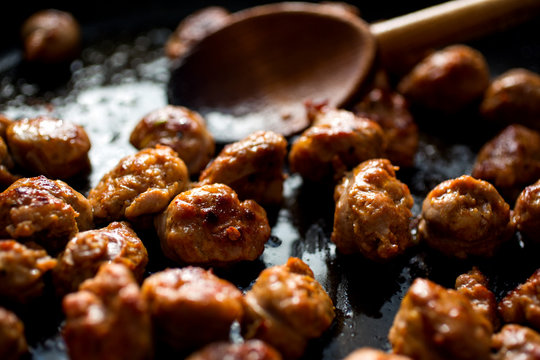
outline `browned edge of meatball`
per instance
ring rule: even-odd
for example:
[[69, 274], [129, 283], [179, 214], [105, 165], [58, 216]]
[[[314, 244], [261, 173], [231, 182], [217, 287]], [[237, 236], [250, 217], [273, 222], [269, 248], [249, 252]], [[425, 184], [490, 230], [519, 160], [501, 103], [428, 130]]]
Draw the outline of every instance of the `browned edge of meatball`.
[[404, 356], [396, 354], [388, 353], [381, 350], [367, 347], [363, 347], [365, 348], [360, 348], [354, 351], [343, 360], [410, 360], [411, 358]]
[[259, 340], [248, 340], [242, 343], [237, 343], [219, 342], [210, 344], [187, 357], [186, 360], [221, 360], [225, 359], [230, 360], [282, 360], [281, 354], [271, 346]]
[[540, 233], [540, 180], [525, 188], [519, 195], [514, 207], [512, 215], [512, 221], [516, 228], [528, 243], [540, 244], [540, 239], [538, 236]]
[[535, 329], [540, 331], [540, 269], [537, 269], [524, 283], [520, 284], [514, 289], [508, 292], [506, 296], [499, 302], [498, 310], [502, 319], [505, 323], [513, 323], [529, 325]]
[[540, 334], [533, 330], [527, 327], [514, 324], [507, 324], [497, 333], [492, 336], [492, 350], [494, 353], [492, 357], [493, 360], [501, 360], [540, 359]]
[[25, 335], [25, 330], [24, 325], [20, 319], [18, 318], [16, 314], [0, 306], [0, 358], [4, 360], [18, 360], [24, 355], [28, 353], [28, 346]]

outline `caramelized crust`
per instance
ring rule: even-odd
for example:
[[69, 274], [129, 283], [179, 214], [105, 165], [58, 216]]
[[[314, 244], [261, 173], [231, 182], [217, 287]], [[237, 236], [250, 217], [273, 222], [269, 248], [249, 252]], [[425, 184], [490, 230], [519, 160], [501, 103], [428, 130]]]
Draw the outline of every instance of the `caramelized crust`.
[[525, 283], [521, 284], [507, 294], [499, 303], [499, 312], [504, 322], [509, 323], [528, 324], [536, 329], [540, 329], [540, 268], [534, 274], [529, 277]]
[[24, 332], [24, 326], [20, 319], [15, 314], [8, 310], [0, 307], [0, 358], [4, 360], [18, 360], [29, 351]]
[[263, 342], [258, 340], [250, 340], [236, 344], [224, 342], [219, 342], [210, 344], [189, 356], [186, 360], [221, 360], [225, 359], [230, 360], [281, 360], [282, 358], [278, 352], [270, 346]]

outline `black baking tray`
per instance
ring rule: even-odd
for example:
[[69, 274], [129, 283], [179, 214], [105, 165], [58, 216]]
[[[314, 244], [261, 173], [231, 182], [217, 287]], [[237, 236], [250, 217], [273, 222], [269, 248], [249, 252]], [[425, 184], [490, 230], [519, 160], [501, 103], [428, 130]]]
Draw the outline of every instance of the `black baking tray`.
[[[32, 116], [46, 112], [83, 125], [89, 133], [93, 146], [91, 151], [92, 173], [69, 183], [84, 194], [122, 157], [136, 151], [127, 141], [135, 123], [146, 113], [165, 104], [169, 64], [163, 53], [163, 44], [181, 19], [199, 8], [210, 5], [221, 5], [232, 11], [263, 3], [258, 1], [192, 1], [114, 2], [95, 1], [91, 2], [47, 2], [15, 4], [0, 25], [0, 111], [13, 118]], [[451, 288], [457, 276], [475, 265], [488, 276], [492, 289], [498, 298], [524, 280], [540, 266], [536, 248], [521, 241], [518, 234], [490, 259], [451, 260], [431, 251], [420, 244], [412, 248], [404, 255], [386, 264], [377, 264], [355, 255], [341, 256], [329, 240], [332, 228], [334, 206], [332, 184], [318, 185], [303, 183], [299, 176], [292, 174], [285, 182], [285, 201], [280, 209], [267, 209], [273, 229], [272, 236], [259, 260], [224, 270], [215, 269], [216, 274], [232, 281], [243, 290], [248, 289], [261, 270], [269, 266], [285, 263], [289, 256], [296, 256], [308, 263], [335, 303], [337, 316], [332, 326], [322, 337], [311, 341], [304, 359], [341, 359], [358, 347], [367, 346], [389, 350], [387, 334], [403, 296], [415, 277], [426, 277]], [[478, 149], [500, 129], [482, 122], [473, 109], [451, 116], [415, 112], [421, 132], [421, 143], [413, 168], [400, 170], [396, 176], [408, 185], [415, 199], [413, 214], [418, 216], [424, 196], [438, 183], [470, 172]], [[26, 64], [22, 60], [18, 31], [23, 20], [33, 12], [45, 8], [56, 8], [72, 12], [82, 24], [84, 48], [80, 58], [70, 65], [52, 69]], [[540, 20], [534, 19], [511, 29], [467, 42], [487, 56], [492, 77], [516, 66], [540, 72]], [[34, 305], [14, 308], [24, 320], [31, 349], [28, 359], [67, 359], [66, 350], [59, 332], [63, 319], [58, 300], [49, 294]], [[370, 22], [399, 15], [437, 3], [433, 1], [385, 1], [371, 2], [352, 1], [360, 10], [363, 18]], [[150, 253], [149, 273], [176, 265], [163, 257], [153, 232], [139, 232]], [[166, 348], [158, 348], [157, 359], [180, 358]]]

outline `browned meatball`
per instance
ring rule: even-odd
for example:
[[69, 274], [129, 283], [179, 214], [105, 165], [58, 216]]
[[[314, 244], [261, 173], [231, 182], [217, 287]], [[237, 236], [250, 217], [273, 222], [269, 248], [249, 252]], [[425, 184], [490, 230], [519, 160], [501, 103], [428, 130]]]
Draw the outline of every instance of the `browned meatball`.
[[37, 298], [42, 295], [45, 285], [43, 278], [44, 274], [55, 267], [57, 261], [49, 256], [46, 251], [35, 246], [34, 248], [26, 246], [13, 240], [0, 240], [0, 299], [21, 303], [27, 303]]
[[395, 354], [387, 353], [377, 349], [367, 348], [360, 348], [347, 356], [344, 360], [410, 360], [410, 358], [408, 357]]
[[230, 360], [281, 360], [282, 358], [280, 354], [275, 349], [263, 342], [258, 340], [249, 340], [242, 343], [235, 343], [219, 342], [210, 344], [189, 356], [186, 360], [221, 360], [225, 359]]
[[61, 295], [78, 290], [79, 286], [84, 280], [94, 277], [101, 265], [108, 262], [121, 263], [132, 271], [136, 280], [141, 280], [148, 260], [148, 253], [142, 241], [126, 222], [113, 222], [105, 228], [80, 232], [70, 239], [65, 249], [58, 258], [58, 263], [53, 272], [53, 278], [57, 292]]
[[535, 183], [525, 188], [519, 196], [515, 204], [512, 216], [512, 221], [516, 227], [517, 230], [529, 241], [536, 243], [540, 243], [539, 233], [540, 235], [540, 180]]
[[388, 159], [375, 159], [365, 161], [356, 167], [352, 172], [347, 174], [336, 188], [334, 196], [336, 203], [333, 231], [330, 240], [335, 243], [339, 251], [346, 254], [359, 253], [372, 260], [381, 261], [391, 259], [404, 252], [412, 243], [412, 235], [410, 229], [411, 210], [414, 201], [407, 186], [396, 178], [395, 169]]
[[385, 133], [387, 141], [386, 155], [389, 160], [394, 164], [405, 167], [411, 167], [413, 164], [419, 141], [418, 127], [414, 121], [407, 102], [401, 94], [380, 88], [375, 88], [367, 94], [364, 98], [355, 108], [355, 115], [362, 117], [366, 117], [374, 121], [379, 124]]
[[135, 154], [122, 158], [113, 170], [105, 174], [96, 187], [90, 190], [88, 198], [92, 205], [95, 218], [104, 221], [116, 221], [124, 218], [134, 220], [145, 215], [153, 215], [165, 209], [171, 200], [187, 186], [189, 179], [187, 169], [184, 163], [170, 147], [159, 145], [142, 150]]
[[534, 274], [529, 277], [525, 283], [521, 284], [507, 294], [499, 303], [499, 312], [504, 322], [509, 323], [528, 324], [540, 331], [540, 268]]
[[540, 358], [540, 334], [529, 328], [514, 324], [510, 324], [504, 326], [499, 333], [493, 335], [492, 340], [492, 349], [496, 352], [492, 357], [493, 360], [534, 360]]
[[51, 180], [43, 176], [31, 178], [23, 178], [18, 180], [0, 194], [0, 237], [22, 240], [34, 240], [49, 251], [55, 253], [63, 249], [69, 238], [78, 232], [90, 229], [93, 224], [93, 218], [91, 205], [87, 199], [68, 185], [60, 180]]
[[282, 198], [284, 175], [283, 168], [287, 152], [287, 141], [282, 135], [269, 131], [260, 131], [252, 134], [240, 141], [227, 145], [203, 172], [200, 177], [201, 184], [223, 183], [233, 188], [241, 200], [251, 199], [263, 205], [276, 205], [281, 203]]
[[81, 36], [79, 24], [72, 14], [62, 11], [54, 9], [47, 9], [35, 13], [26, 20], [23, 25], [21, 30], [21, 34], [24, 45], [24, 52], [26, 60], [47, 63], [57, 63], [71, 60], [77, 56], [80, 50]]
[[514, 232], [510, 220], [510, 208], [492, 185], [485, 181], [474, 179], [466, 174], [458, 178], [445, 181], [435, 187], [427, 196], [423, 203], [421, 218], [418, 228], [418, 234], [431, 247], [449, 256], [464, 258], [471, 255], [488, 257], [492, 255], [502, 243], [510, 239]]
[[214, 275], [211, 271], [196, 267], [186, 267], [181, 269], [169, 269], [156, 273], [146, 278], [142, 286], [142, 292], [149, 305], [149, 309], [157, 337], [176, 349], [194, 349], [216, 341], [227, 340], [232, 322], [240, 321], [244, 313], [242, 293], [233, 284]]
[[4, 189], [21, 177], [10, 172], [14, 165], [13, 159], [9, 153], [7, 146], [4, 140], [0, 136], [0, 188]]
[[482, 54], [473, 48], [463, 45], [452, 45], [431, 54], [418, 63], [398, 84], [397, 89], [412, 103], [429, 109], [451, 113], [458, 111], [482, 97], [490, 82], [490, 77], [488, 65]]
[[351, 169], [363, 161], [374, 158], [383, 157], [386, 144], [385, 136], [380, 126], [367, 118], [359, 117], [348, 111], [319, 106], [308, 109], [310, 116], [313, 120], [313, 125], [308, 128], [293, 142], [289, 155], [290, 171], [299, 173], [302, 177], [311, 181], [321, 181], [329, 178], [340, 179], [346, 171]]
[[461, 359], [480, 360], [490, 358], [490, 348], [492, 328], [487, 319], [476, 312], [467, 298], [455, 290], [444, 288], [426, 279], [417, 278], [411, 286], [402, 301], [389, 333], [389, 340], [395, 353], [405, 355], [417, 360]]
[[130, 138], [130, 143], [138, 149], [150, 147], [160, 144], [168, 146], [175, 150], [185, 163], [191, 175], [199, 173], [208, 163], [214, 154], [215, 148], [215, 143], [213, 138], [206, 128], [205, 120], [197, 113], [184, 107], [169, 105], [153, 111], [144, 116], [138, 123], [132, 132]]
[[6, 133], [7, 129], [10, 125], [12, 122], [13, 121], [3, 114], [0, 113], [0, 137], [4, 140], [6, 140]]
[[540, 130], [540, 126], [538, 122], [540, 118], [540, 75], [525, 69], [517, 68], [508, 71], [495, 78], [485, 93], [484, 98], [480, 106], [480, 110], [483, 117], [496, 123], [506, 125], [514, 123], [519, 123], [532, 128], [536, 130]]
[[258, 338], [270, 344], [280, 351], [284, 358], [291, 359], [300, 357], [303, 353], [307, 344], [308, 340], [320, 337], [325, 330], [330, 326], [335, 316], [334, 307], [332, 301], [321, 285], [314, 278], [314, 274], [307, 264], [297, 258], [290, 258], [285, 265], [273, 266], [262, 271], [252, 288], [245, 295], [246, 306], [245, 331], [245, 338]]
[[7, 360], [18, 360], [25, 354], [28, 352], [28, 348], [24, 332], [24, 326], [20, 319], [12, 312], [0, 307], [0, 359]]
[[12, 123], [6, 130], [7, 141], [15, 162], [33, 174], [46, 176], [50, 178], [66, 179], [88, 170], [90, 166], [88, 153], [91, 146], [89, 138], [83, 127], [63, 120], [46, 116], [41, 116], [36, 118], [19, 120]]
[[67, 295], [63, 300], [62, 304], [66, 319], [62, 334], [65, 341], [70, 358], [75, 359], [109, 360], [118, 359], [150, 359], [152, 355], [152, 337], [151, 322], [148, 310], [148, 306], [130, 270], [123, 265], [115, 263], [109, 263], [101, 266], [95, 278], [89, 279], [82, 283], [78, 292]]
[[265, 210], [254, 201], [250, 200], [240, 202], [235, 192], [225, 184], [212, 184], [199, 187], [183, 192], [177, 196], [163, 213], [157, 217], [155, 223], [163, 251], [167, 257], [173, 260], [190, 264], [221, 266], [245, 260], [255, 260], [263, 253], [265, 243], [269, 239], [271, 230], [267, 218]]
[[524, 187], [533, 183], [540, 178], [540, 133], [517, 124], [514, 124], [507, 127], [481, 148], [477, 156], [472, 172], [472, 176], [490, 182], [508, 199], [513, 200], [517, 197]]
[[172, 59], [180, 57], [190, 50], [194, 45], [205, 37], [218, 30], [228, 23], [230, 19], [230, 13], [224, 8], [217, 6], [210, 6], [197, 11], [183, 19], [175, 30], [170, 36], [165, 46], [165, 52], [168, 57]]

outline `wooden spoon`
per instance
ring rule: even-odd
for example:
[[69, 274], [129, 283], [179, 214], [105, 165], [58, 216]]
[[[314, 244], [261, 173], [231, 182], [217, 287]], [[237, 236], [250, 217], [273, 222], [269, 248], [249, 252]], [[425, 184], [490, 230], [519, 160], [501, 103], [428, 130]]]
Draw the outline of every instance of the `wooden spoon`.
[[233, 14], [230, 24], [200, 41], [172, 70], [168, 88], [169, 103], [176, 105], [183, 105], [199, 112], [207, 119], [209, 129], [219, 143], [238, 140], [257, 130], [272, 130], [287, 136], [297, 133], [309, 125], [304, 106], [306, 101], [324, 101], [332, 106], [341, 107], [354, 96], [368, 75], [376, 57], [376, 52], [383, 63], [394, 61], [404, 54], [450, 43], [475, 38], [525, 20], [535, 15], [540, 7], [540, 0], [454, 0], [393, 19], [369, 25], [352, 13], [333, 5], [297, 2], [272, 4], [255, 7]]

